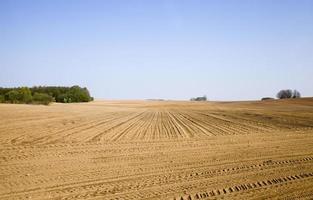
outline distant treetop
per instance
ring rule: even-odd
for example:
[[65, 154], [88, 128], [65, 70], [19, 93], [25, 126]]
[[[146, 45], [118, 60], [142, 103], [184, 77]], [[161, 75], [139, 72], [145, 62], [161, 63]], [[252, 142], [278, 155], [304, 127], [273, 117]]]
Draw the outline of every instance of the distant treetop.
[[207, 101], [207, 98], [205, 94], [203, 97], [201, 97], [191, 98], [190, 101]]
[[277, 95], [276, 95], [278, 99], [294, 98], [300, 98], [301, 96], [300, 92], [296, 90], [286, 89], [287, 90], [282, 90], [277, 93]]

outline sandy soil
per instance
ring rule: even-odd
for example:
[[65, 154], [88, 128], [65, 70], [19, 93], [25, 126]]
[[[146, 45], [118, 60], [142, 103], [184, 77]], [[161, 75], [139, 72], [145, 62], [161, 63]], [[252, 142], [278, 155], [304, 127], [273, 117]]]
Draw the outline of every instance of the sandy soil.
[[50, 106], [18, 105], [0, 104], [0, 199], [126, 199], [174, 199], [178, 200], [211, 199], [313, 199], [313, 98], [294, 100], [254, 102], [214, 102], [202, 103], [198, 102], [114, 101], [99, 101], [83, 104], [54, 104]]

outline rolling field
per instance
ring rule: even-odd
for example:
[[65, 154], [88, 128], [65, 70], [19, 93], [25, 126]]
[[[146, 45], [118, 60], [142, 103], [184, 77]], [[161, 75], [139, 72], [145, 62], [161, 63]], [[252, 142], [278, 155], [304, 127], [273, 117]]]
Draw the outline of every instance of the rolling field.
[[123, 199], [127, 200], [150, 199], [192, 200], [197, 199], [313, 199], [313, 98], [289, 100], [256, 102], [205, 102], [147, 101], [99, 101], [77, 104], [53, 104], [49, 106], [19, 105], [0, 104], [0, 199]]

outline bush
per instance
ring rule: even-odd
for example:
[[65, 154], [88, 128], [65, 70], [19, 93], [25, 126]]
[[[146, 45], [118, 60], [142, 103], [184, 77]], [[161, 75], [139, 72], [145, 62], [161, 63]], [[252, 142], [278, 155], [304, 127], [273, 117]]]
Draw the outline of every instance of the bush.
[[19, 94], [18, 97], [18, 101], [22, 103], [31, 103], [32, 101], [32, 95], [30, 89], [26, 87], [22, 87], [17, 90]]
[[19, 100], [18, 100], [20, 96], [19, 92], [16, 90], [13, 90], [9, 91], [6, 95], [6, 99], [11, 103], [19, 103]]
[[67, 94], [62, 94], [58, 96], [56, 100], [56, 102], [67, 103], [68, 102], [68, 98]]
[[48, 105], [55, 100], [54, 99], [52, 96], [51, 96], [47, 94], [43, 93], [35, 93], [33, 97], [33, 103], [40, 104]]
[[12, 91], [7, 92], [5, 96], [4, 101], [6, 100], [11, 103], [31, 103], [32, 101], [32, 97], [30, 89], [26, 87], [21, 87], [21, 88], [10, 90]]
[[92, 96], [91, 98], [89, 92], [87, 88], [82, 88], [78, 86], [74, 86], [70, 88], [69, 89], [66, 93], [62, 94], [59, 95], [56, 99], [57, 102], [67, 103], [78, 102], [88, 102], [93, 100]]
[[261, 99], [262, 101], [269, 100], [273, 100], [274, 98], [269, 97], [265, 97]]
[[280, 99], [295, 98], [300, 98], [301, 96], [300, 92], [299, 92], [296, 90], [292, 91], [291, 89], [286, 89], [288, 90], [282, 90], [277, 93], [277, 98]]
[[5, 102], [5, 98], [4, 95], [0, 95], [0, 103], [4, 103]]
[[71, 87], [69, 91], [65, 94], [67, 94], [68, 101], [73, 102], [88, 102], [92, 99], [91, 98], [89, 94], [89, 90], [88, 92], [87, 88], [81, 88], [78, 86], [75, 86]]

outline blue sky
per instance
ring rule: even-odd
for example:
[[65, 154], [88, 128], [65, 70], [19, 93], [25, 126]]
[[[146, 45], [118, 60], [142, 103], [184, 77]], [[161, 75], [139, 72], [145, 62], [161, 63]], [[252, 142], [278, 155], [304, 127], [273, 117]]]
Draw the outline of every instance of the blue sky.
[[46, 85], [76, 85], [87, 86], [95, 98], [118, 99], [143, 99], [150, 98], [185, 99], [206, 94], [210, 100], [230, 100], [259, 99], [265, 96], [275, 96], [278, 90], [286, 88], [297, 89], [305, 96], [313, 96], [313, 0], [270, 0], [223, 1], [197, 0], [153, 0], [149, 1], [119, 0], [66, 0], [34, 1], [0, 0], [0, 86], [4, 87]]

